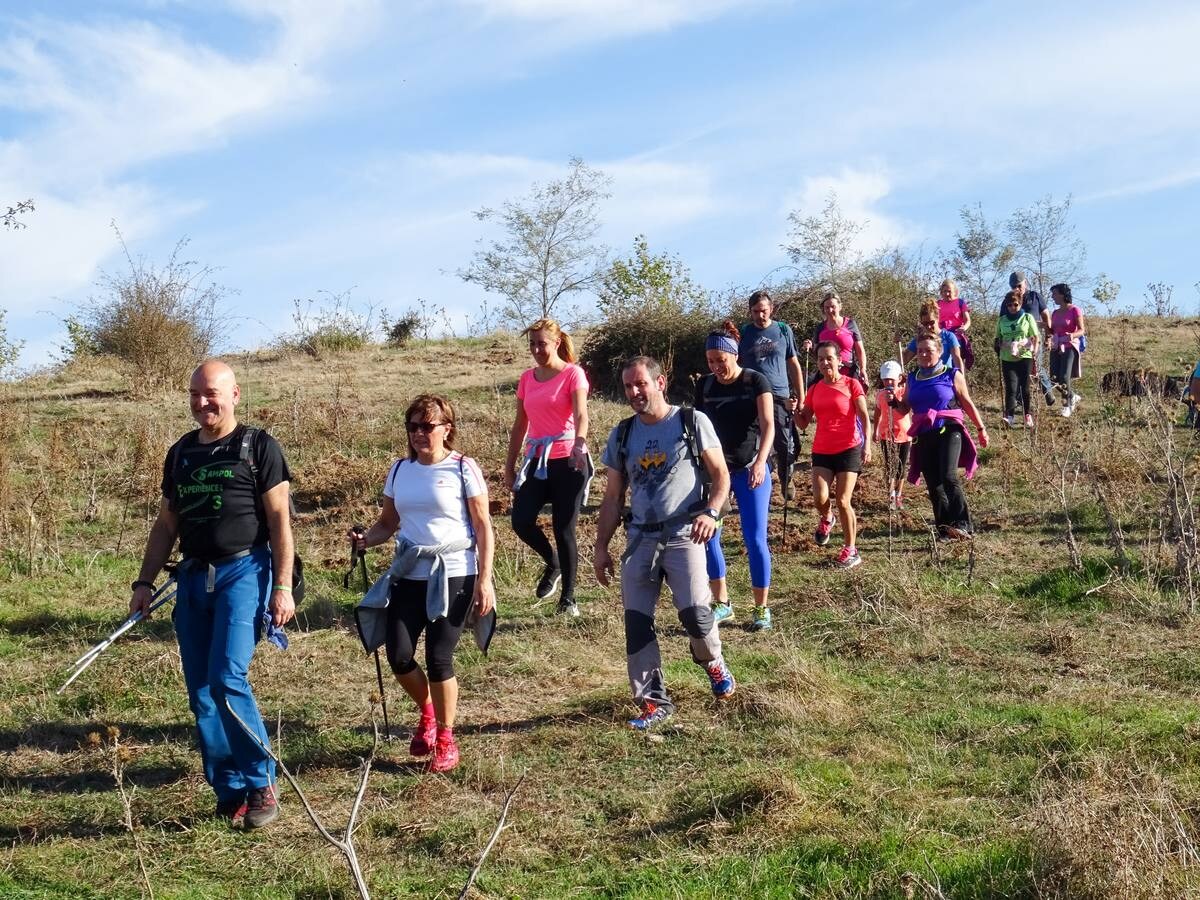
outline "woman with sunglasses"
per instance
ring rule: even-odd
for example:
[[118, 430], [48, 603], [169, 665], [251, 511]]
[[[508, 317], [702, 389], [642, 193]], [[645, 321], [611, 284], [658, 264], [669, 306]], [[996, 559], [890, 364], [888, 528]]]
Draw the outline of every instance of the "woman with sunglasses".
[[[510, 436], [504, 474], [506, 486], [513, 491], [512, 524], [517, 536], [535, 551], [545, 564], [534, 594], [540, 599], [547, 599], [562, 584], [557, 612], [572, 618], [579, 615], [575, 594], [578, 559], [576, 524], [593, 469], [586, 441], [589, 426], [587, 406], [588, 378], [576, 360], [573, 342], [554, 319], [542, 318], [524, 330], [535, 365], [521, 374], [516, 393], [516, 413]], [[552, 546], [536, 519], [546, 503], [551, 505], [551, 521], [556, 547]]]
[[[364, 532], [347, 532], [356, 552], [383, 543], [396, 533], [396, 555], [386, 609], [386, 654], [395, 677], [420, 710], [420, 722], [409, 746], [412, 756], [431, 756], [430, 771], [445, 772], [456, 767], [460, 755], [453, 732], [459, 690], [453, 667], [453, 654], [472, 608], [482, 617], [494, 609], [493, 564], [494, 542], [485, 477], [475, 461], [454, 450], [456, 432], [454, 408], [448, 399], [433, 395], [421, 395], [414, 399], [404, 414], [409, 441], [407, 457], [393, 463], [382, 490], [386, 500], [375, 523]], [[426, 672], [416, 663], [416, 642], [424, 632]]]
[[965, 372], [964, 363], [960, 343], [954, 332], [939, 325], [939, 316], [938, 301], [930, 299], [922, 303], [919, 316], [919, 325], [917, 333], [904, 349], [902, 356], [902, 364], [906, 366], [917, 354], [917, 342], [922, 335], [933, 335], [939, 337], [942, 349], [940, 361], [946, 367]]

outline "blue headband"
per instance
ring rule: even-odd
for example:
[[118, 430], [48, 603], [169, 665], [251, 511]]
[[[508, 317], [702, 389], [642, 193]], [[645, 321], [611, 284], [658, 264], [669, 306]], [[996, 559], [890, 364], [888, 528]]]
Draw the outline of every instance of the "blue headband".
[[732, 354], [736, 356], [738, 353], [738, 344], [730, 336], [722, 334], [712, 334], [707, 337], [705, 345], [705, 350], [716, 350]]

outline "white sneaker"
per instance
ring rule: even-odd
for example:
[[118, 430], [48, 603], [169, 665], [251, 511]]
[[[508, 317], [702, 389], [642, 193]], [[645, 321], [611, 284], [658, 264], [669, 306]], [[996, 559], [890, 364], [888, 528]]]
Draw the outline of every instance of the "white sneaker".
[[1033, 418], [1031, 414], [1026, 414], [1024, 417], [1024, 421], [1025, 427], [1030, 429], [1034, 428], [1034, 422]]
[[1070, 400], [1070, 404], [1073, 409], [1081, 402], [1083, 398], [1079, 395], [1073, 393]]
[[1069, 405], [1064, 405], [1060, 410], [1060, 416], [1064, 418], [1069, 418], [1073, 412], [1073, 408]]
[[1011, 428], [1015, 427], [1014, 424], [1014, 417], [1009, 415], [1003, 416], [1003, 421], [1007, 427]]

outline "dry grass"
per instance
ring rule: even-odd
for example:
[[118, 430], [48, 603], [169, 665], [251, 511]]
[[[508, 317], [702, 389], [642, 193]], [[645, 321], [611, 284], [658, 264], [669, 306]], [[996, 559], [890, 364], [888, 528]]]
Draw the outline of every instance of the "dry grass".
[[1197, 846], [1196, 807], [1183, 799], [1184, 793], [1163, 776], [1134, 762], [1128, 763], [1101, 758], [1088, 760], [1079, 776], [1070, 779], [1055, 771], [1040, 781], [1026, 821], [1041, 862], [1037, 877], [1040, 890], [1048, 897], [1132, 899], [1192, 896], [1200, 887], [1200, 851]]

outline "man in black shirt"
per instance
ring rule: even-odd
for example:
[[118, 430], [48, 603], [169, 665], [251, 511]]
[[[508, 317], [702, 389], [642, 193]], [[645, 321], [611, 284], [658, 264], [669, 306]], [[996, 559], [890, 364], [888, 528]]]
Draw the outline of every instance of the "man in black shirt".
[[278, 816], [273, 760], [243, 730], [225, 703], [267, 744], [268, 736], [247, 677], [255, 644], [269, 626], [281, 627], [295, 615], [291, 589], [294, 551], [289, 512], [289, 471], [278, 443], [266, 432], [239, 425], [234, 414], [241, 394], [230, 366], [215, 360], [203, 363], [192, 375], [189, 388], [191, 412], [199, 427], [173, 444], [164, 461], [160, 510], [150, 532], [138, 580], [133, 583], [130, 610], [147, 613], [154, 581], [178, 538], [184, 562], [180, 565], [174, 619], [189, 702], [197, 723], [197, 737], [207, 779], [217, 796], [217, 814], [232, 821], [243, 814], [246, 829], [263, 826]]

